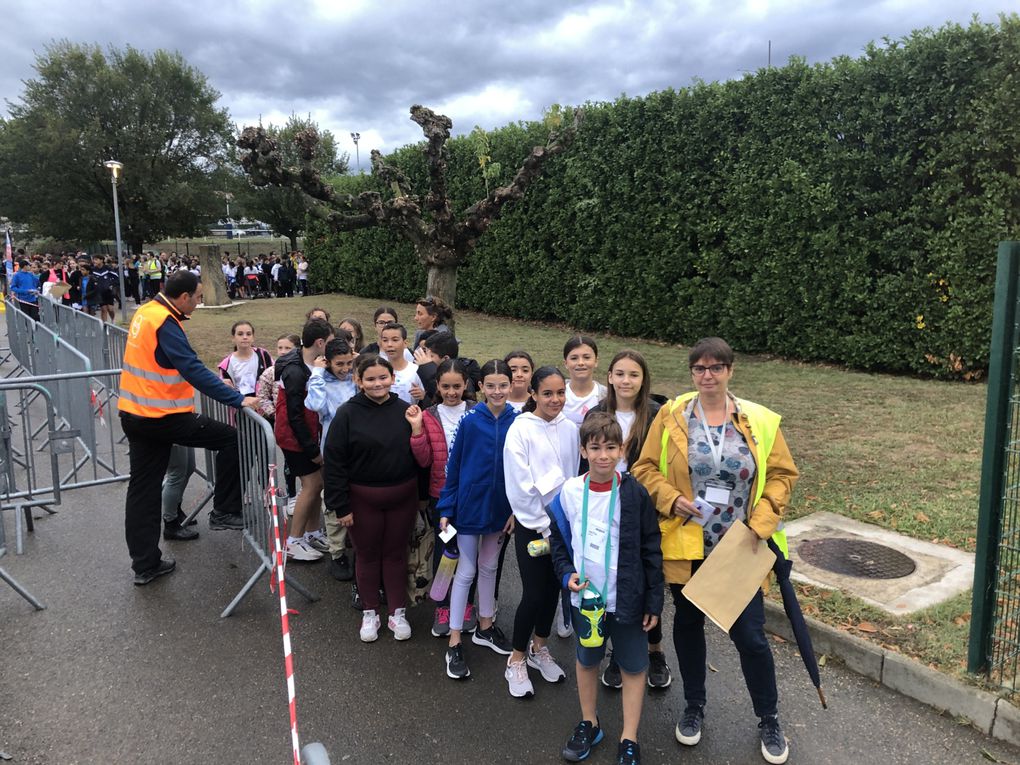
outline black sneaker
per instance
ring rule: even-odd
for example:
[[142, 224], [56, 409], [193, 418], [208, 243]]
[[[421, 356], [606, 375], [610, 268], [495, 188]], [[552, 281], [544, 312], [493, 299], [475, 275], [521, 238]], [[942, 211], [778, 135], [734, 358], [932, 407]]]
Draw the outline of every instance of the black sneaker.
[[647, 677], [647, 683], [650, 688], [657, 689], [664, 689], [670, 686], [672, 679], [671, 672], [668, 666], [665, 655], [662, 651], [649, 652], [649, 665]]
[[777, 717], [773, 715], [762, 717], [759, 726], [760, 732], [762, 757], [769, 763], [780, 765], [787, 762], [789, 751], [787, 743]]
[[470, 675], [470, 670], [463, 656], [463, 647], [461, 643], [447, 649], [445, 657], [446, 665], [446, 672], [449, 677], [456, 680], [467, 679]]
[[364, 608], [356, 582], [352, 585], [351, 598], [351, 607], [356, 610], [363, 611]]
[[171, 573], [175, 570], [176, 564], [174, 560], [165, 559], [161, 559], [159, 563], [154, 567], [146, 571], [140, 573], [136, 573], [134, 577], [134, 584], [137, 586], [143, 586], [148, 584], [157, 578]]
[[243, 520], [241, 514], [218, 513], [214, 512], [209, 515], [209, 524], [211, 530], [243, 530], [244, 526]]
[[616, 765], [640, 765], [640, 747], [637, 742], [625, 739], [619, 742]]
[[512, 646], [500, 629], [493, 623], [488, 630], [484, 630], [479, 627], [472, 634], [472, 642], [477, 645], [484, 646], [501, 655], [510, 655], [512, 652]]
[[688, 705], [685, 710], [683, 715], [675, 730], [675, 736], [678, 742], [687, 746], [695, 746], [700, 742], [702, 735], [702, 728], [704, 717], [703, 707], [695, 705]]
[[199, 533], [197, 530], [183, 526], [176, 520], [174, 522], [164, 523], [163, 537], [165, 540], [178, 541], [189, 541], [199, 538]]
[[622, 688], [622, 679], [620, 667], [615, 660], [611, 649], [608, 653], [608, 662], [601, 676], [601, 681], [603, 685], [609, 688], [618, 689]]
[[585, 760], [590, 754], [593, 747], [603, 740], [603, 732], [598, 724], [593, 725], [590, 721], [582, 720], [575, 728], [572, 735], [562, 750], [561, 754], [566, 761], [579, 762]]
[[330, 573], [337, 581], [352, 581], [354, 574], [353, 567], [350, 560], [346, 554], [342, 554], [337, 558], [332, 558], [330, 565]]
[[175, 521], [183, 526], [192, 526], [197, 525], [197, 519], [195, 518], [188, 519], [188, 515], [184, 513], [182, 508], [179, 504]]

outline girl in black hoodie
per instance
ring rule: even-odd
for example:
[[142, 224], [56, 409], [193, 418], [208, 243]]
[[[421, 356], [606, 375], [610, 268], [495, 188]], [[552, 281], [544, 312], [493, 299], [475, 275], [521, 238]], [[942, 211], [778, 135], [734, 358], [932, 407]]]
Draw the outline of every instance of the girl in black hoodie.
[[[416, 419], [420, 430], [419, 407], [409, 405], [390, 392], [394, 379], [392, 366], [386, 359], [375, 355], [364, 355], [358, 358], [356, 377], [360, 392], [340, 407], [328, 431], [324, 452], [324, 496], [327, 509], [334, 512], [340, 524], [348, 528], [356, 553], [356, 580], [364, 607], [360, 637], [365, 642], [376, 641], [381, 620], [378, 615], [380, 580], [384, 589], [389, 610], [388, 626], [397, 640], [407, 640], [412, 632], [405, 616], [408, 538], [417, 513], [417, 467], [426, 465], [425, 439], [411, 439], [413, 432], [412, 419]], [[423, 447], [412, 452], [412, 445]]]

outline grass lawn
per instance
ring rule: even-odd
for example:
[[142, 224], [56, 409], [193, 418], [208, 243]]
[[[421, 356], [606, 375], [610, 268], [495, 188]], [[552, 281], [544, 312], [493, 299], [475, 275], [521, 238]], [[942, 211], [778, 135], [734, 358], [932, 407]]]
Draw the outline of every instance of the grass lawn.
[[[788, 512], [791, 519], [823, 509], [931, 541], [973, 551], [975, 540], [985, 386], [854, 372], [832, 367], [739, 354], [730, 388], [737, 395], [763, 404], [783, 414], [783, 430], [802, 475]], [[842, 594], [803, 588], [804, 609], [823, 620], [916, 657], [937, 668], [959, 674], [964, 669], [970, 602], [964, 595], [909, 619], [895, 619]], [[372, 312], [382, 302], [336, 294], [304, 298], [260, 300], [222, 312], [196, 312], [186, 330], [203, 360], [212, 366], [231, 350], [229, 328], [239, 318], [254, 322], [258, 343], [272, 350], [280, 333], [299, 332], [306, 312], [313, 306], [326, 307], [335, 322], [348, 315], [359, 319], [372, 341]], [[464, 311], [456, 315], [462, 355], [485, 361], [521, 347], [529, 351], [538, 364], [562, 364], [562, 348], [570, 330]], [[599, 379], [604, 380], [610, 358], [625, 346], [641, 351], [651, 367], [654, 392], [672, 396], [691, 389], [684, 348], [596, 334], [600, 355]], [[413, 305], [393, 305], [413, 333]]]

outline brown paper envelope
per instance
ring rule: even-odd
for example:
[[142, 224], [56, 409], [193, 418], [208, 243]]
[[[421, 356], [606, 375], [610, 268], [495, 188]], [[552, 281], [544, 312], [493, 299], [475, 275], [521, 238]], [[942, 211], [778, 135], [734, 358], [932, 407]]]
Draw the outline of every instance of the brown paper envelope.
[[[757, 535], [743, 523], [734, 523], [683, 588], [683, 594], [715, 624], [728, 633], [733, 624], [750, 602], [775, 563], [775, 555]], [[758, 541], [757, 552], [752, 552], [752, 538]]]

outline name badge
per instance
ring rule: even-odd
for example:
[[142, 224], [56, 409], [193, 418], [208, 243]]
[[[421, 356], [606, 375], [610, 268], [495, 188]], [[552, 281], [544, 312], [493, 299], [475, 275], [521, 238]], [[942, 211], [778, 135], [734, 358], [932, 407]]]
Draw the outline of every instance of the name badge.
[[601, 566], [604, 565], [605, 557], [605, 546], [609, 540], [608, 536], [609, 532], [608, 526], [604, 522], [588, 519], [588, 531], [584, 547], [584, 557], [588, 560]]
[[723, 486], [718, 486], [708, 485], [705, 489], [705, 500], [712, 505], [728, 506], [730, 502], [730, 488]]

